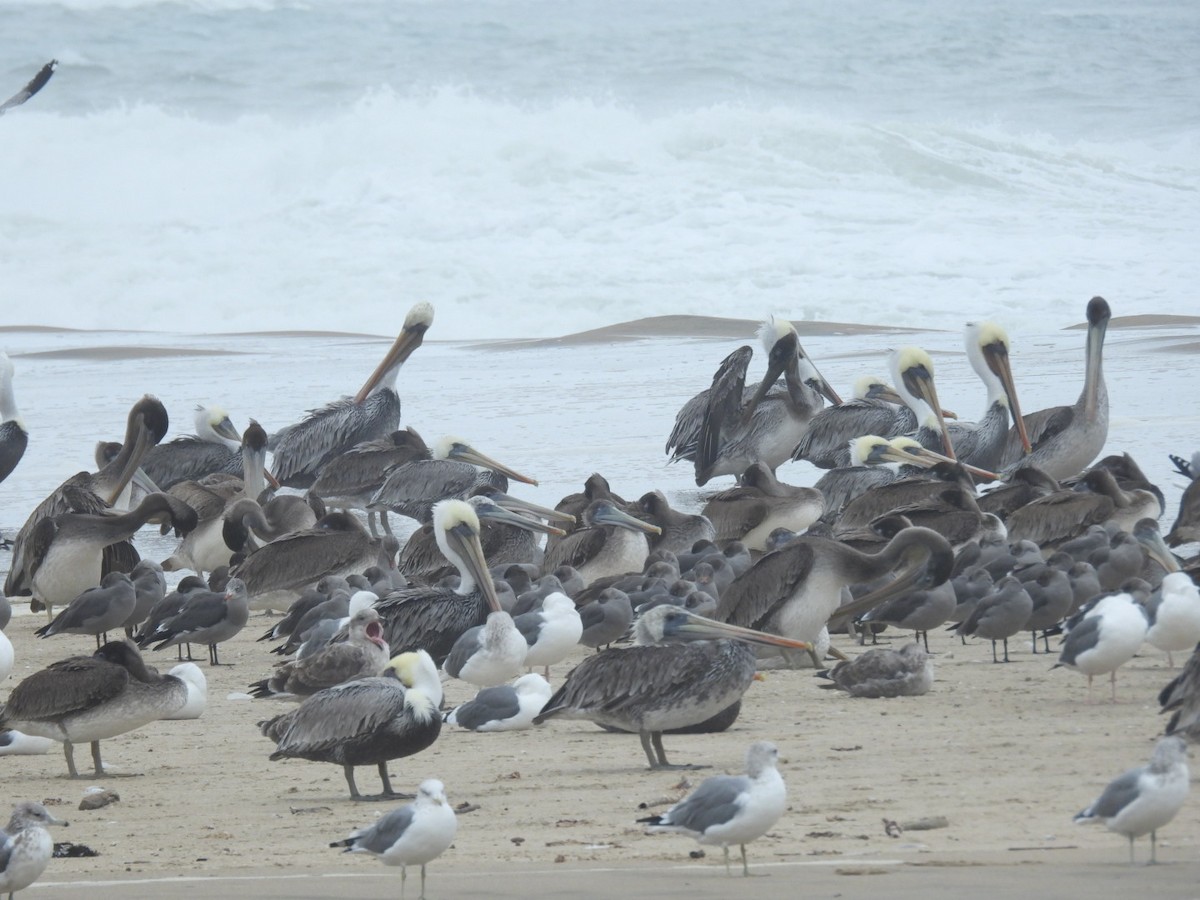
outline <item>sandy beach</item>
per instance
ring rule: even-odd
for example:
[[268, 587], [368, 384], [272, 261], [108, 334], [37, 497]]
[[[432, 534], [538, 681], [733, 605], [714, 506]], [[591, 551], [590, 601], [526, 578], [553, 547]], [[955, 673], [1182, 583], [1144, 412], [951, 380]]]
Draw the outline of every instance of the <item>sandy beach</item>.
[[[1070, 821], [1117, 773], [1146, 761], [1163, 724], [1154, 697], [1171, 676], [1165, 656], [1149, 648], [1120, 672], [1116, 705], [1100, 683], [1089, 706], [1085, 680], [1014, 638], [1010, 665], [993, 665], [989, 644], [931, 634], [937, 675], [933, 692], [917, 699], [863, 700], [821, 689], [810, 671], [771, 671], [748, 691], [738, 723], [724, 734], [666, 737], [671, 760], [713, 767], [688, 773], [651, 773], [635, 737], [609, 734], [586, 722], [554, 721], [524, 733], [480, 735], [446, 728], [432, 749], [390, 766], [394, 785], [411, 791], [422, 778], [440, 777], [453, 804], [467, 804], [453, 848], [429, 866], [429, 897], [685, 896], [948, 897], [966, 893], [1055, 897], [1200, 897], [1200, 799], [1193, 797], [1159, 837], [1159, 867], [1129, 867], [1125, 838]], [[255, 618], [220, 654], [232, 666], [208, 668], [209, 706], [201, 720], [158, 723], [103, 743], [105, 762], [124, 776], [105, 780], [121, 801], [95, 812], [75, 808], [92, 780], [68, 781], [62, 753], [0, 759], [7, 801], [39, 799], [72, 824], [54, 836], [93, 847], [96, 858], [53, 860], [34, 896], [155, 897], [167, 896], [358, 897], [399, 895], [399, 871], [327, 846], [380, 813], [379, 805], [350, 803], [339, 767], [300, 761], [268, 762], [271, 745], [254, 727], [285, 704], [229, 698], [268, 673], [273, 658], [256, 639], [271, 620]], [[662, 443], [677, 405], [705, 385], [732, 340], [645, 333], [637, 340], [501, 347], [481, 358], [474, 345], [430, 342], [400, 376], [407, 420], [428, 436], [466, 428], [482, 449], [541, 478], [530, 499], [554, 502], [598, 469], [627, 497], [659, 486], [683, 509], [700, 502], [688, 469], [663, 466]], [[171, 336], [27, 331], [5, 335], [18, 370], [17, 397], [37, 443], [0, 493], [0, 525], [9, 533], [53, 485], [86, 464], [92, 441], [119, 430], [129, 400], [153, 390], [178, 414], [172, 434], [186, 430], [186, 410], [222, 384], [240, 427], [251, 414], [272, 429], [339, 392], [351, 392], [375, 363], [380, 342], [355, 336]], [[1183, 479], [1171, 475], [1167, 452], [1191, 455], [1200, 429], [1187, 379], [1197, 322], [1113, 324], [1106, 361], [1113, 411], [1108, 451], [1130, 450], [1167, 495], [1166, 528], [1176, 515]], [[695, 842], [682, 836], [644, 834], [634, 820], [675, 800], [711, 772], [740, 771], [746, 746], [762, 738], [779, 745], [789, 809], [771, 832], [748, 848], [755, 879], [725, 878], [718, 849], [694, 860]], [[865, 328], [861, 334], [805, 337], [806, 348], [839, 387], [863, 368], [882, 371], [882, 350], [901, 340], [926, 343], [945, 372], [944, 401], [966, 415], [983, 402], [963, 361], [958, 333], [928, 332], [903, 337]], [[1030, 338], [1012, 351], [1027, 409], [1074, 400], [1081, 378], [1081, 334], [1069, 330]], [[5, 690], [50, 662], [91, 648], [90, 637], [33, 638], [41, 619], [21, 607], [7, 630], [18, 659]], [[132, 354], [106, 361], [100, 349], [144, 345], [181, 348], [175, 361]], [[323, 361], [279, 385], [280, 368], [296, 357], [297, 341]], [[138, 544], [152, 558], [166, 557], [171, 543], [145, 531]], [[792, 464], [779, 472], [787, 481], [810, 484], [819, 474]], [[446, 703], [462, 702], [474, 691], [451, 681]], [[583, 652], [554, 669], [551, 681], [559, 684]], [[72, 359], [38, 356], [50, 350], [88, 350]], [[169, 652], [148, 656], [161, 669], [174, 664]], [[940, 817], [946, 824], [928, 831], [910, 826]], [[885, 834], [884, 819], [905, 827], [897, 838]], [[359, 785], [372, 790], [375, 774], [363, 768]], [[888, 631], [882, 638], [899, 647], [908, 636]], [[843, 636], [834, 640], [848, 654], [859, 650]]]

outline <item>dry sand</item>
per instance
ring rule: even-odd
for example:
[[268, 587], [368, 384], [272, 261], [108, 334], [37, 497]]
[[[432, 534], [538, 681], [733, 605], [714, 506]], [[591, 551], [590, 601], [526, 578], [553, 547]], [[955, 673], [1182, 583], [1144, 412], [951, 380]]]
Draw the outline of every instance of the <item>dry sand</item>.
[[[713, 770], [683, 773], [651, 773], [635, 737], [605, 733], [586, 722], [553, 721], [532, 731], [477, 735], [447, 728], [432, 749], [390, 766], [396, 787], [411, 788], [427, 776], [443, 779], [453, 804], [470, 803], [453, 848], [430, 866], [430, 896], [730, 896], [875, 896], [958, 896], [969, 890], [986, 895], [1191, 897], [1200, 895], [1200, 799], [1193, 802], [1160, 834], [1160, 867], [1128, 867], [1126, 840], [1099, 827], [1077, 827], [1070, 820], [1117, 773], [1148, 758], [1161, 723], [1153, 697], [1170, 676], [1165, 658], [1151, 650], [1120, 671], [1119, 704], [1108, 703], [1106, 684], [1088, 706], [1083, 678], [1030, 655], [1025, 641], [1014, 641], [1011, 665], [993, 665], [989, 645], [934, 635], [938, 679], [930, 695], [869, 701], [819, 689], [811, 671], [772, 671], [751, 688], [736, 726], [723, 734], [666, 737], [667, 751], [674, 762], [709, 764]], [[399, 874], [364, 856], [337, 853], [327, 845], [380, 813], [382, 805], [350, 802], [339, 767], [296, 760], [269, 763], [270, 742], [259, 735], [254, 722], [286, 707], [282, 702], [226, 699], [269, 671], [268, 645], [253, 642], [267, 621], [256, 620], [221, 653], [233, 666], [208, 668], [210, 707], [199, 721], [160, 722], [102, 744], [108, 765], [136, 776], [105, 779], [121, 802], [97, 811], [76, 810], [81, 794], [96, 779], [67, 780], [62, 753], [0, 759], [9, 800], [42, 799], [73, 824], [55, 837], [86, 844], [101, 853], [97, 858], [53, 860], [37, 896], [75, 896], [84, 882], [93, 897], [213, 896], [299, 897], [396, 895]], [[749, 846], [752, 869], [765, 878], [726, 878], [714, 848], [699, 862], [688, 857], [698, 846], [685, 836], [646, 835], [633, 820], [679, 797], [687, 785], [715, 771], [739, 771], [747, 744], [761, 738], [777, 742], [790, 798], [788, 812], [767, 836]], [[87, 637], [32, 638], [40, 617], [17, 616], [8, 629], [19, 655], [14, 680], [88, 645]], [[905, 822], [943, 816], [947, 827], [886, 836], [883, 819]], [[457, 681], [447, 685], [448, 703], [467, 699], [472, 691]], [[359, 768], [360, 788], [375, 789], [376, 774]], [[172, 654], [150, 654], [165, 669]], [[1140, 862], [1149, 854], [1144, 839], [1137, 847]], [[553, 674], [557, 684], [569, 668], [561, 664]]]

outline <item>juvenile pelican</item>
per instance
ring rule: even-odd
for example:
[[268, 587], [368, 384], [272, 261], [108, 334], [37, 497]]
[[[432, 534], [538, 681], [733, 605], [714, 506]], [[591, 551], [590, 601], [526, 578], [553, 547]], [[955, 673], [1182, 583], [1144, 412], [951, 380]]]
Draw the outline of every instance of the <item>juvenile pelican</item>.
[[641, 571], [649, 554], [649, 547], [646, 535], [662, 533], [660, 528], [622, 512], [611, 500], [596, 500], [589, 505], [582, 515], [583, 526], [557, 541], [546, 553], [543, 562], [543, 571], [550, 572], [563, 565], [573, 566], [587, 585], [603, 577]]
[[1028, 438], [1033, 444], [1032, 452], [1023, 457], [1017, 430], [1011, 428], [1002, 465], [1009, 468], [1027, 464], [1036, 465], [1052, 477], [1061, 480], [1078, 474], [1100, 454], [1107, 438], [1109, 414], [1109, 402], [1102, 369], [1103, 344], [1111, 313], [1108, 303], [1098, 296], [1089, 301], [1086, 312], [1088, 322], [1085, 355], [1085, 378], [1081, 393], [1075, 404], [1039, 410], [1024, 417]]
[[[327, 505], [336, 508], [368, 511], [370, 530], [375, 534], [375, 510], [368, 509], [371, 499], [386, 481], [388, 471], [396, 466], [419, 459], [432, 459], [432, 452], [415, 429], [410, 426], [403, 430], [395, 431], [385, 437], [360, 443], [328, 462], [321, 471], [308, 493], [321, 497]], [[380, 510], [380, 521], [385, 532], [391, 533], [386, 510]]]
[[189, 701], [188, 684], [179, 677], [159, 674], [146, 666], [136, 648], [126, 641], [115, 641], [104, 645], [93, 657], [76, 656], [55, 663], [25, 678], [11, 693], [0, 717], [0, 727], [16, 729], [26, 734], [50, 738], [63, 744], [70, 777], [78, 778], [73, 753], [75, 743], [91, 742], [95, 778], [104, 775], [99, 746], [101, 740], [134, 730], [148, 723], [175, 714]]
[[[919, 587], [934, 587], [948, 579], [953, 565], [953, 553], [947, 541], [931, 529], [913, 527], [903, 529], [876, 554], [864, 553], [827, 538], [800, 536], [780, 549], [764, 556], [722, 593], [714, 619], [814, 643], [833, 615], [854, 616], [889, 598]], [[900, 568], [900, 572], [895, 579], [848, 605], [839, 608], [842, 588], [875, 580]]]
[[[11, 565], [3, 590], [10, 597], [32, 594], [33, 562], [27, 547], [40, 521], [65, 513], [99, 514], [111, 509], [132, 479], [148, 449], [160, 441], [168, 429], [169, 421], [165, 407], [155, 398], [147, 395], [133, 405], [127, 418], [125, 438], [118, 454], [95, 474], [80, 472], [65, 481], [34, 509], [13, 541]], [[137, 563], [137, 556], [130, 545], [123, 555], [108, 550], [105, 554], [105, 571], [118, 567], [117, 560], [128, 562], [129, 569]], [[72, 597], [101, 579], [99, 574], [76, 592]]]
[[649, 833], [673, 832], [691, 835], [701, 844], [722, 846], [726, 871], [730, 875], [729, 848], [732, 843], [740, 846], [744, 876], [749, 876], [745, 845], [765, 834], [778, 820], [786, 809], [787, 797], [786, 787], [777, 769], [778, 749], [770, 742], [760, 741], [751, 745], [746, 754], [746, 774], [739, 776], [720, 775], [706, 779], [695, 791], [662, 814], [636, 820], [646, 824]]
[[[746, 388], [746, 374], [753, 351], [748, 345], [737, 349], [722, 362], [713, 378], [712, 386], [689, 400], [678, 413], [666, 447], [672, 461], [685, 459], [694, 461], [697, 486], [721, 475], [740, 475], [753, 462], [763, 462], [773, 471], [790, 458], [814, 415], [822, 408], [822, 396], [837, 404], [841, 399], [815, 368], [800, 344], [798, 333], [789, 322], [772, 317], [762, 324], [758, 334], [768, 357], [768, 369], [762, 381], [753, 388]], [[786, 381], [784, 390], [775, 387], [781, 373]]]
[[[260, 731], [279, 745], [269, 759], [297, 758], [342, 765], [352, 800], [387, 799], [401, 796], [393, 792], [387, 772], [387, 761], [412, 755], [432, 745], [441, 731], [442, 718], [439, 712], [443, 692], [436, 667], [427, 652], [403, 653], [389, 661], [382, 676], [358, 679], [322, 690], [306, 698], [295, 710], [259, 723]], [[353, 770], [358, 765], [378, 765], [383, 791], [378, 797], [361, 797], [356, 786]]]
[[824, 497], [816, 488], [798, 487], [779, 482], [765, 465], [756, 463], [746, 469], [739, 486], [722, 491], [710, 497], [701, 513], [712, 522], [715, 533], [714, 540], [721, 543], [739, 539], [750, 550], [764, 551], [771, 531], [782, 527], [794, 532], [802, 532], [820, 517], [824, 510]]
[[274, 474], [282, 486], [304, 488], [311, 486], [326, 463], [360, 442], [381, 438], [398, 428], [401, 406], [395, 383], [400, 368], [420, 345], [433, 320], [433, 307], [427, 303], [418, 303], [410, 309], [400, 333], [391, 348], [354, 398], [343, 398], [311, 411], [306, 418], [275, 433], [271, 440]]
[[535, 725], [554, 716], [580, 719], [638, 734], [651, 769], [670, 768], [662, 744], [662, 732], [703, 723], [739, 700], [753, 682], [757, 661], [749, 643], [795, 650], [810, 650], [809, 644], [709, 620], [674, 605], [665, 604], [651, 608], [638, 619], [635, 628], [635, 647], [596, 652], [576, 667], [534, 720]]

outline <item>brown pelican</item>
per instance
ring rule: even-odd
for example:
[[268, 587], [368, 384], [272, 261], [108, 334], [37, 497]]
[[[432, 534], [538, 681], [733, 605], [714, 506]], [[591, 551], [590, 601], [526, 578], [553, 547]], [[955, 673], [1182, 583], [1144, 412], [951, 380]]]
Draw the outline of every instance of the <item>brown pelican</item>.
[[954, 460], [955, 453], [943, 410], [938, 399], [934, 377], [934, 368], [932, 359], [926, 351], [917, 346], [906, 346], [896, 349], [890, 356], [890, 365], [897, 392], [913, 412], [918, 422], [917, 430], [911, 435], [926, 449], [941, 452]]
[[875, 698], [922, 695], [929, 692], [934, 679], [933, 667], [926, 649], [914, 641], [897, 651], [886, 648], [874, 648], [853, 659], [840, 662], [831, 670], [817, 672], [818, 676], [830, 679], [832, 684], [821, 684], [823, 688], [840, 689], [856, 697]]
[[372, 497], [368, 509], [391, 511], [427, 524], [431, 519], [433, 506], [444, 499], [465, 499], [477, 488], [490, 485], [503, 491], [508, 489], [508, 478], [528, 484], [537, 485], [537, 480], [521, 474], [475, 449], [460, 438], [448, 436], [438, 441], [430, 459], [418, 459], [396, 466], [389, 471], [385, 481]]
[[1156, 519], [1161, 513], [1160, 503], [1153, 493], [1143, 490], [1123, 491], [1107, 469], [1094, 468], [1083, 475], [1080, 483], [1087, 490], [1060, 490], [1035, 500], [1010, 514], [1006, 522], [1010, 540], [1030, 540], [1042, 547], [1055, 546], [1083, 534], [1091, 525], [1111, 522], [1123, 530], [1130, 532], [1139, 520], [1148, 516]]
[[276, 432], [271, 439], [274, 474], [282, 486], [304, 488], [311, 486], [326, 463], [361, 442], [381, 438], [398, 428], [401, 406], [395, 383], [399, 368], [420, 345], [433, 320], [433, 307], [427, 303], [418, 303], [410, 309], [399, 335], [384, 358], [354, 398], [343, 398], [313, 411], [302, 421]]
[[265, 488], [266, 431], [253, 419], [243, 437], [238, 455], [242, 478], [226, 473], [217, 473], [204, 476], [199, 480], [177, 481], [170, 490], [171, 494], [191, 506], [197, 513], [198, 525], [185, 536], [164, 567], [168, 571], [188, 569], [202, 575], [229, 563], [233, 551], [224, 539], [223, 531], [226, 511], [239, 499], [257, 498]]
[[1129, 770], [1110, 782], [1096, 800], [1073, 818], [1078, 825], [1101, 820], [1110, 831], [1125, 835], [1129, 840], [1131, 865], [1135, 862], [1134, 839], [1149, 832], [1151, 847], [1150, 864], [1156, 863], [1156, 831], [1173, 819], [1182, 807], [1188, 795], [1190, 777], [1187, 762], [1187, 745], [1179, 737], [1167, 736], [1158, 741], [1149, 764]]
[[312, 528], [327, 512], [322, 499], [310, 493], [306, 496], [280, 494], [271, 498], [265, 505], [249, 497], [235, 497], [225, 509], [222, 519], [221, 535], [225, 546], [235, 553], [250, 554], [261, 546], [288, 534]]
[[712, 541], [715, 537], [715, 530], [712, 523], [706, 516], [686, 513], [673, 509], [666, 497], [660, 490], [646, 492], [638, 501], [639, 517], [659, 527], [661, 533], [649, 539], [650, 550], [664, 549], [673, 552], [683, 552], [689, 550], [697, 541]]
[[0, 352], [0, 482], [3, 482], [19, 463], [26, 449], [28, 441], [28, 434], [15, 402], [13, 387], [13, 365], [6, 353]]
[[[438, 672], [429, 654], [422, 650], [395, 656], [386, 666], [383, 675], [355, 680], [322, 690], [306, 698], [295, 710], [258, 724], [262, 733], [278, 744], [270, 759], [298, 758], [342, 765], [352, 800], [389, 799], [401, 796], [392, 791], [387, 771], [387, 761], [413, 755], [435, 743], [443, 724], [439, 709], [443, 694]], [[378, 765], [383, 791], [378, 797], [363, 798], [358, 792], [352, 768], [359, 765]]]
[[[860, 529], [882, 516], [902, 514], [914, 523], [933, 528], [953, 543], [960, 543], [969, 539], [978, 531], [981, 515], [975, 500], [975, 487], [966, 471], [959, 463], [935, 462], [923, 475], [898, 480], [865, 493], [846, 505], [836, 519], [833, 531], [835, 537]], [[928, 462], [928, 457], [919, 455], [912, 458]]]
[[[40, 521], [65, 513], [81, 513], [96, 514], [109, 510], [128, 485], [148, 449], [158, 443], [166, 433], [169, 421], [165, 407], [155, 398], [147, 395], [133, 405], [128, 416], [124, 442], [119, 453], [95, 474], [80, 472], [65, 481], [32, 512], [13, 541], [11, 565], [3, 589], [9, 597], [32, 594], [33, 571], [27, 545]], [[138, 561], [136, 552], [128, 545], [124, 551], [107, 551], [105, 569], [131, 569]], [[98, 573], [89, 583], [82, 586], [71, 597], [100, 581]]]
[[[876, 554], [866, 554], [827, 538], [800, 536], [781, 548], [762, 557], [722, 593], [714, 619], [815, 643], [833, 615], [852, 616], [888, 599], [918, 587], [933, 587], [948, 579], [953, 565], [953, 552], [944, 537], [926, 528], [904, 528]], [[891, 581], [839, 610], [842, 588], [875, 580], [899, 568], [901, 573]]]
[[1085, 355], [1085, 378], [1081, 393], [1075, 404], [1039, 410], [1024, 416], [1025, 428], [1034, 448], [1028, 455], [1022, 456], [1019, 437], [1015, 428], [1010, 430], [1007, 447], [1002, 464], [1006, 469], [1033, 463], [1056, 479], [1061, 480], [1078, 474], [1100, 454], [1108, 436], [1109, 402], [1102, 369], [1103, 344], [1111, 313], [1108, 303], [1098, 296], [1089, 301], [1086, 312], [1088, 322]]
[[[763, 462], [773, 471], [789, 458], [823, 403], [822, 396], [837, 404], [840, 398], [807, 357], [794, 327], [789, 322], [771, 317], [759, 329], [759, 337], [768, 356], [768, 369], [762, 381], [754, 388], [745, 387], [746, 374], [753, 351], [748, 345], [740, 348], [723, 360], [713, 378], [712, 386], [689, 400], [679, 411], [666, 446], [672, 462], [681, 459], [693, 460], [697, 485], [705, 485], [711, 478], [726, 474], [739, 475], [753, 462]], [[775, 388], [781, 373], [785, 379], [785, 389]]]
[[511, 684], [481, 689], [473, 699], [456, 707], [444, 718], [447, 724], [478, 732], [512, 731], [530, 728], [534, 717], [542, 710], [552, 694], [552, 688], [541, 674], [531, 673], [520, 677]]
[[217, 645], [232, 638], [246, 626], [249, 613], [246, 586], [240, 578], [232, 577], [227, 582], [223, 593], [203, 592], [187, 597], [176, 615], [164, 621], [142, 641], [142, 646], [157, 642], [153, 648], [157, 651], [184, 643], [200, 643], [208, 645], [210, 666], [219, 666]]
[[995, 322], [969, 323], [965, 334], [967, 355], [972, 367], [987, 388], [987, 406], [983, 417], [977, 422], [949, 422], [947, 426], [957, 456], [961, 461], [984, 469], [993, 470], [999, 468], [1004, 455], [1010, 416], [1013, 420], [1023, 451], [1028, 453], [1031, 448], [1021, 413], [1010, 366], [1007, 333]]
[[635, 624], [635, 647], [596, 652], [575, 668], [534, 721], [535, 725], [554, 716], [582, 719], [638, 734], [651, 769], [670, 768], [662, 744], [662, 732], [703, 722], [740, 700], [755, 678], [756, 656], [749, 643], [793, 650], [810, 650], [809, 644], [709, 620], [674, 605], [665, 604], [651, 608]]
[[131, 578], [123, 573], [111, 572], [104, 577], [99, 586], [88, 589], [74, 599], [48, 624], [36, 630], [35, 636], [48, 637], [58, 634], [92, 634], [96, 640], [96, 649], [100, 650], [102, 633], [107, 643], [107, 631], [122, 627], [134, 611], [136, 592]]
[[218, 406], [198, 405], [195, 410], [195, 434], [179, 437], [151, 448], [142, 463], [143, 472], [161, 489], [166, 491], [180, 481], [195, 481], [217, 471], [233, 475], [242, 475], [242, 462], [241, 437], [225, 410]]
[[148, 494], [135, 510], [124, 514], [84, 513], [66, 512], [39, 520], [31, 532], [24, 548], [26, 564], [30, 573], [33, 597], [51, 611], [55, 605], [64, 605], [102, 581], [105, 548], [128, 539], [152, 518], [164, 517], [178, 533], [185, 534], [195, 527], [196, 515], [190, 507], [166, 493]]
[[863, 375], [856, 383], [852, 400], [823, 409], [813, 417], [806, 432], [793, 452], [793, 460], [805, 460], [822, 469], [851, 466], [849, 446], [851, 441], [862, 436], [877, 435], [889, 439], [914, 431], [918, 425], [915, 415], [891, 386], [881, 379]]
[[[76, 656], [55, 663], [25, 678], [11, 693], [0, 717], [2, 726], [62, 742], [70, 776], [79, 777], [73, 757], [74, 744], [90, 741], [96, 778], [104, 775], [99, 746], [101, 740], [134, 730], [150, 722], [170, 716], [184, 707], [189, 698], [188, 684], [182, 678], [170, 675], [163, 676], [146, 666], [136, 648], [126, 641], [115, 641], [104, 645], [93, 657]], [[189, 677], [202, 674], [195, 668]]]
[[348, 513], [333, 512], [323, 516], [312, 528], [285, 535], [259, 548], [233, 569], [232, 574], [245, 581], [253, 609], [286, 609], [304, 589], [316, 584], [323, 577], [332, 575], [343, 576], [360, 573], [371, 565], [380, 564], [384, 556], [384, 548], [380, 540], [372, 539], [359, 519]]
[[1159, 692], [1160, 713], [1173, 713], [1165, 729], [1166, 734], [1180, 736], [1192, 742], [1200, 741], [1200, 644], [1198, 644], [1180, 673]]
[[1200, 541], [1200, 452], [1193, 457], [1193, 466], [1187, 468], [1187, 473], [1194, 473], [1181, 498], [1179, 512], [1175, 522], [1166, 538], [1166, 543], [1172, 547]]
[[282, 695], [304, 697], [329, 687], [359, 678], [379, 676], [388, 662], [388, 648], [384, 639], [379, 615], [372, 607], [366, 607], [350, 618], [347, 641], [329, 644], [323, 649], [307, 657], [279, 664], [271, 676], [251, 685], [251, 695], [258, 698]]
[[426, 865], [451, 846], [457, 830], [457, 822], [454, 811], [449, 805], [442, 782], [436, 779], [428, 779], [420, 783], [414, 803], [387, 812], [371, 825], [355, 831], [349, 838], [331, 843], [330, 847], [343, 847], [345, 852], [365, 852], [376, 856], [385, 865], [401, 867], [401, 897], [403, 899], [407, 865], [420, 865], [420, 898], [425, 898]]
[[[562, 536], [565, 532], [560, 528], [540, 522], [533, 515], [566, 520], [567, 515], [511, 496], [490, 488], [467, 499], [481, 521], [480, 541], [485, 558], [492, 567], [541, 562], [542, 553], [537, 544], [537, 533]], [[414, 531], [401, 551], [397, 565], [398, 569], [407, 576], [431, 583], [454, 570], [440, 549], [433, 524], [429, 523]]]
[[915, 440], [903, 436], [889, 440], [876, 435], [866, 435], [850, 442], [850, 465], [828, 470], [813, 487], [821, 493], [824, 500], [824, 517], [830, 521], [851, 501], [874, 488], [894, 482], [899, 478], [919, 473], [924, 467], [909, 451], [921, 447]]
[[[432, 452], [417, 432], [410, 426], [404, 430], [395, 431], [386, 437], [360, 443], [330, 461], [321, 470], [309, 493], [321, 497], [327, 505], [336, 508], [368, 511], [368, 525], [375, 535], [375, 510], [368, 509], [371, 499], [386, 481], [388, 471], [396, 466], [419, 459], [432, 459]], [[385, 532], [391, 533], [386, 510], [380, 510], [380, 521]]]
[[457, 638], [470, 628], [484, 624], [489, 613], [501, 609], [479, 540], [479, 519], [470, 505], [464, 501], [448, 500], [438, 504], [434, 510], [434, 527], [440, 550], [459, 572], [458, 587], [416, 587], [393, 591], [374, 604], [384, 623], [385, 636], [393, 653], [416, 649], [426, 649], [439, 666], [450, 652]]
[[53, 840], [45, 825], [69, 825], [53, 816], [40, 803], [25, 801], [16, 805], [7, 826], [0, 833], [0, 894], [7, 894], [10, 900], [16, 892], [30, 886], [41, 876], [53, 854]]
[[794, 532], [802, 532], [820, 517], [824, 510], [824, 499], [820, 491], [814, 488], [800, 487], [779, 482], [769, 468], [756, 462], [743, 473], [740, 485], [720, 492], [712, 496], [703, 507], [702, 514], [711, 521], [715, 532], [714, 540], [721, 543], [738, 539], [751, 550], [762, 551], [766, 549], [767, 540], [772, 531], [781, 527]]
[[701, 844], [722, 846], [726, 871], [730, 875], [729, 846], [736, 843], [741, 849], [744, 876], [750, 876], [746, 856], [746, 844], [765, 834], [781, 817], [787, 806], [786, 785], [777, 769], [778, 749], [770, 742], [760, 741], [751, 745], [746, 755], [746, 774], [738, 776], [721, 775], [708, 778], [693, 792], [662, 814], [636, 820], [646, 824], [649, 833], [671, 832], [691, 835]]
[[646, 535], [660, 533], [658, 526], [650, 524], [621, 511], [610, 500], [595, 500], [584, 512], [582, 519], [584, 527], [570, 533], [546, 552], [543, 562], [543, 571], [549, 572], [564, 564], [574, 567], [587, 584], [604, 577], [641, 571], [650, 552]]

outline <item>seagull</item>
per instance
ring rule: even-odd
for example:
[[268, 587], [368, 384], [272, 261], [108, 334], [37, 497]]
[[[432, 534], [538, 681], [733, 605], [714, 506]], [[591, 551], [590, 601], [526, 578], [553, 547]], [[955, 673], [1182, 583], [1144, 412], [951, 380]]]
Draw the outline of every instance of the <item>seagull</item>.
[[467, 629], [455, 642], [443, 665], [444, 673], [453, 678], [458, 678], [480, 687], [489, 687], [501, 684], [518, 674], [525, 661], [529, 646], [524, 635], [517, 629], [511, 615], [501, 609], [489, 613], [484, 624]]
[[475, 698], [460, 705], [447, 715], [445, 723], [473, 731], [483, 732], [523, 730], [531, 727], [533, 718], [543, 709], [552, 692], [550, 685], [541, 674], [531, 673], [518, 678], [513, 684], [485, 688], [479, 691]]
[[426, 864], [441, 855], [452, 844], [457, 828], [457, 820], [445, 794], [443, 782], [429, 778], [420, 784], [415, 801], [385, 814], [372, 825], [354, 832], [349, 838], [331, 843], [330, 847], [343, 847], [345, 852], [362, 852], [374, 854], [384, 865], [400, 865], [402, 872], [401, 895], [403, 899], [408, 865], [421, 865], [421, 900], [425, 897]]
[[1186, 743], [1176, 735], [1160, 739], [1148, 764], [1127, 771], [1109, 783], [1097, 800], [1073, 817], [1078, 825], [1102, 820], [1109, 830], [1127, 836], [1129, 840], [1131, 865], [1135, 862], [1134, 839], [1149, 832], [1151, 847], [1150, 865], [1156, 863], [1156, 831], [1174, 818], [1181, 808], [1189, 792], [1189, 774]]
[[1119, 591], [1096, 598], [1090, 608], [1086, 607], [1077, 614], [1078, 621], [1073, 624], [1069, 621], [1070, 629], [1064, 640], [1057, 665], [1075, 669], [1088, 676], [1089, 700], [1094, 676], [1111, 672], [1112, 700], [1116, 702], [1115, 682], [1117, 668], [1132, 659], [1142, 644], [1148, 628], [1146, 612], [1129, 591]]
[[738, 776], [721, 775], [708, 778], [691, 794], [661, 815], [636, 820], [646, 824], [649, 833], [673, 832], [692, 835], [700, 844], [719, 845], [723, 848], [726, 871], [730, 874], [729, 845], [740, 845], [744, 877], [749, 875], [745, 845], [766, 833], [780, 818], [786, 807], [787, 795], [785, 783], [776, 767], [778, 751], [774, 744], [761, 740], [751, 745], [746, 756], [746, 774]]
[[39, 803], [26, 801], [16, 805], [9, 823], [0, 834], [0, 894], [8, 893], [10, 900], [14, 893], [30, 886], [42, 875], [53, 853], [53, 841], [45, 826], [50, 825], [68, 826], [68, 822], [55, 818]]
[[874, 648], [851, 660], [841, 662], [831, 670], [817, 672], [818, 676], [830, 679], [832, 684], [821, 684], [823, 688], [839, 689], [848, 692], [851, 696], [873, 698], [923, 695], [931, 689], [934, 675], [932, 663], [926, 650], [915, 641], [896, 651], [886, 648]]
[[546, 597], [541, 608], [518, 616], [513, 622], [528, 644], [524, 665], [531, 669], [543, 665], [545, 677], [549, 678], [549, 667], [565, 658], [578, 644], [582, 636], [583, 628], [582, 619], [572, 600], [561, 592], [554, 592]]

